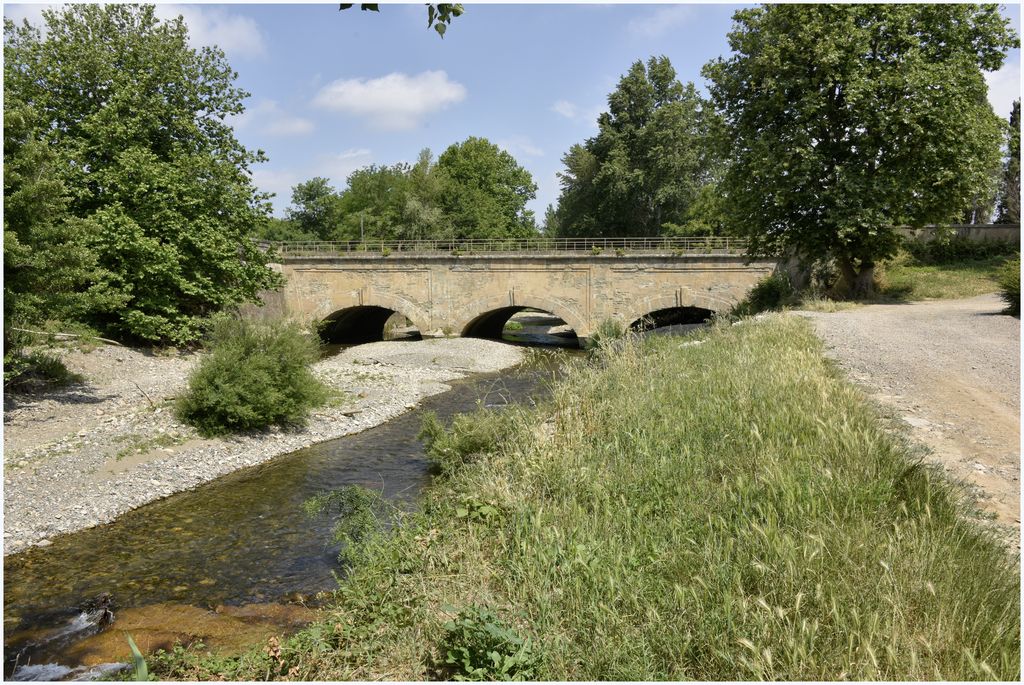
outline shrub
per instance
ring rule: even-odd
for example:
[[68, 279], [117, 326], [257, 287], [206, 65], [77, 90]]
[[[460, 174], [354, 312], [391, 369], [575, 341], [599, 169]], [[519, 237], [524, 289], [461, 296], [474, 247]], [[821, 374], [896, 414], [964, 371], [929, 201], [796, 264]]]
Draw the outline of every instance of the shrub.
[[793, 294], [792, 287], [787, 276], [783, 274], [776, 273], [761, 279], [748, 294], [747, 298], [734, 309], [734, 313], [738, 315], [751, 315], [766, 311], [779, 311]]
[[333, 491], [320, 493], [306, 500], [303, 504], [306, 514], [312, 518], [327, 516], [333, 517], [334, 523], [332, 534], [334, 541], [342, 545], [338, 560], [347, 565], [357, 556], [358, 546], [369, 536], [382, 529], [381, 521], [385, 518], [392, 508], [379, 492], [363, 486], [352, 484]]
[[528, 641], [523, 638], [512, 628], [503, 623], [493, 611], [484, 607], [470, 606], [461, 610], [455, 619], [444, 625], [445, 634], [441, 646], [443, 669], [456, 680], [484, 680], [515, 681], [530, 680], [535, 677], [538, 661]]
[[1005, 262], [998, 275], [998, 281], [1001, 292], [1001, 297], [1007, 304], [1007, 313], [1016, 316], [1020, 316], [1020, 274], [1021, 266], [1020, 257]]
[[84, 377], [69, 370], [60, 358], [50, 352], [39, 349], [29, 350], [18, 348], [6, 352], [4, 356], [4, 387], [9, 390], [21, 392], [33, 392], [55, 387], [61, 387], [83, 381]]
[[910, 240], [904, 241], [904, 248], [919, 264], [945, 264], [986, 259], [995, 257], [1012, 255], [1020, 249], [1018, 244], [1003, 240], [974, 241], [962, 236], [939, 236], [930, 241]]
[[319, 358], [320, 345], [317, 336], [309, 335], [294, 323], [261, 324], [224, 316], [214, 323], [210, 341], [210, 351], [190, 377], [187, 391], [177, 402], [176, 410], [179, 419], [196, 427], [202, 435], [212, 436], [261, 428], [274, 424], [281, 425], [302, 423], [311, 409], [324, 403], [329, 391], [312, 373], [309, 366]]
[[500, 412], [488, 409], [480, 409], [469, 414], [457, 414], [447, 429], [434, 412], [429, 412], [424, 415], [421, 429], [418, 438], [424, 441], [426, 453], [441, 475], [451, 476], [464, 464], [472, 462], [480, 455], [496, 451], [510, 431], [514, 420], [513, 409]]
[[601, 321], [598, 325], [596, 331], [592, 334], [587, 346], [593, 348], [606, 346], [625, 337], [627, 332], [621, 322], [611, 318], [608, 318]]

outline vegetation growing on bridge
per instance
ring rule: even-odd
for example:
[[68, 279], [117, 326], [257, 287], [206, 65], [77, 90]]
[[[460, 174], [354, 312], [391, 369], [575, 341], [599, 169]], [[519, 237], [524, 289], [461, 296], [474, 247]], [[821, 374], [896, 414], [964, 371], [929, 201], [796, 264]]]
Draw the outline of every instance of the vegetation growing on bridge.
[[177, 678], [420, 679], [445, 671], [450, 655], [469, 655], [485, 634], [504, 634], [499, 663], [482, 674], [493, 677], [526, 644], [524, 671], [539, 679], [574, 680], [826, 680], [1019, 679], [1019, 567], [1011, 554], [973, 522], [952, 487], [889, 429], [859, 391], [837, 376], [805, 321], [775, 316], [764, 321], [716, 327], [685, 343], [669, 337], [604, 350], [592, 364], [578, 366], [555, 390], [552, 404], [535, 413], [509, 414], [481, 436], [474, 424], [459, 424], [449, 439], [430, 428], [448, 473], [430, 492], [422, 514], [409, 515], [392, 533], [369, 536], [350, 555], [352, 570], [320, 620], [270, 653], [257, 647], [241, 658], [206, 658], [184, 649], [155, 660], [157, 675]]

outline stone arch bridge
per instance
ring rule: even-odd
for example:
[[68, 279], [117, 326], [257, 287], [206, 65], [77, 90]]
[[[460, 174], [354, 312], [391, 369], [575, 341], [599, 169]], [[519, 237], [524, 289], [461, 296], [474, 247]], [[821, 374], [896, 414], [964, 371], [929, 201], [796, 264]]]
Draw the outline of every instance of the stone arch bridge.
[[265, 296], [270, 309], [304, 321], [330, 321], [339, 342], [362, 342], [382, 339], [385, 322], [394, 312], [404, 315], [424, 337], [456, 336], [499, 337], [504, 324], [516, 312], [529, 307], [549, 312], [570, 326], [582, 342], [591, 336], [603, 320], [612, 319], [625, 327], [666, 313], [685, 312], [701, 321], [712, 312], [725, 311], [743, 299], [757, 281], [777, 270], [776, 260], [746, 260], [744, 242], [733, 238], [657, 238], [649, 239], [524, 240], [506, 241], [416, 241], [388, 243], [274, 243], [274, 267], [285, 276], [284, 290]]

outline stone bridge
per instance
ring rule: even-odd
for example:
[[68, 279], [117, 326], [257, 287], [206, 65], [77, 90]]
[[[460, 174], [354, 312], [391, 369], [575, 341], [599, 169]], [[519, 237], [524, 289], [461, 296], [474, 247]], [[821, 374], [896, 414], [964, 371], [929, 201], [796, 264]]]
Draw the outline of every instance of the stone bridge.
[[466, 241], [457, 244], [383, 243], [352, 245], [329, 243], [276, 245], [276, 266], [286, 279], [283, 291], [267, 296], [271, 309], [300, 320], [331, 322], [326, 335], [335, 342], [362, 342], [382, 339], [385, 322], [394, 313], [403, 314], [424, 337], [463, 336], [500, 338], [503, 325], [515, 313], [527, 307], [545, 311], [563, 320], [583, 342], [593, 334], [601, 322], [609, 318], [624, 326], [637, 325], [646, 318], [674, 323], [700, 321], [741, 301], [757, 281], [776, 270], [777, 261], [745, 261], [742, 244], [734, 239], [672, 239], [550, 241], [520, 250], [499, 249]]

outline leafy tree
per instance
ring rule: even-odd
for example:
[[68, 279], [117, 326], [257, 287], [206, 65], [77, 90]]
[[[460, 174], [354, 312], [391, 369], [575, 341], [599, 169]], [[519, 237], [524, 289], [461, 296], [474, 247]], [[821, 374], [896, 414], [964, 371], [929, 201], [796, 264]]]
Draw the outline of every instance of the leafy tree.
[[258, 301], [256, 293], [278, 282], [249, 236], [268, 219], [269, 205], [253, 186], [248, 167], [264, 158], [261, 152], [250, 152], [239, 144], [224, 117], [242, 112], [245, 93], [231, 84], [236, 77], [219, 49], [189, 49], [183, 19], [159, 23], [151, 6], [111, 5], [73, 5], [60, 10], [44, 10], [46, 37], [26, 23], [19, 28], [5, 21], [5, 94], [38, 115], [37, 136], [55, 157], [47, 172], [67, 190], [66, 213], [99, 267], [90, 275], [88, 289], [110, 295], [89, 308], [86, 319], [112, 334], [140, 340], [182, 342], [194, 339], [207, 315], [244, 301]]
[[689, 224], [693, 217], [689, 216], [691, 206], [701, 196], [701, 189], [713, 181], [717, 171], [717, 155], [711, 140], [715, 126], [714, 118], [692, 83], [681, 85], [667, 57], [655, 57], [646, 62], [636, 61], [608, 98], [609, 111], [599, 116], [599, 134], [582, 145], [574, 145], [562, 159], [567, 171], [560, 175], [562, 187], [558, 210], [559, 230], [564, 235], [656, 235], [662, 233], [666, 224]]
[[537, 187], [528, 171], [519, 165], [511, 155], [483, 138], [469, 137], [465, 141], [451, 145], [438, 158], [437, 169], [445, 176], [445, 191], [441, 199], [441, 206], [447, 218], [449, 235], [439, 237], [468, 238], [523, 237], [537, 234], [534, 213], [526, 208], [527, 202], [535, 197]]
[[[287, 210], [287, 218], [297, 231], [295, 239], [329, 240], [336, 231], [341, 217], [340, 197], [326, 178], [316, 177], [298, 185], [292, 189], [292, 207]], [[298, 235], [309, 236], [308, 238], [299, 238]]]
[[408, 164], [401, 163], [390, 166], [371, 165], [353, 172], [348, 178], [348, 188], [341, 194], [340, 211], [342, 216], [341, 227], [337, 235], [339, 239], [358, 240], [362, 237], [391, 240], [408, 238], [412, 237], [403, 222], [403, 214], [409, 194], [409, 176], [410, 168]]
[[99, 287], [107, 275], [98, 264], [98, 256], [88, 247], [93, 238], [88, 233], [89, 225], [69, 214], [70, 194], [55, 167], [59, 162], [56, 154], [43, 142], [39, 128], [40, 117], [29, 107], [8, 96], [4, 103], [4, 310], [5, 333], [9, 335], [12, 328], [38, 325], [46, 320], [80, 319], [95, 308], [120, 306], [124, 299]]
[[1009, 122], [1007, 146], [1007, 157], [1004, 163], [998, 207], [997, 223], [1020, 224], [1020, 153], [1021, 128], [1020, 111], [1021, 102], [1018, 98], [1013, 104]]
[[547, 236], [555, 236], [559, 235], [559, 229], [557, 213], [554, 206], [550, 204], [545, 209], [543, 224], [540, 231]]
[[733, 55], [704, 66], [713, 99], [726, 121], [732, 151], [724, 186], [732, 219], [749, 232], [754, 253], [776, 254], [791, 250], [807, 260], [835, 257], [849, 291], [858, 296], [871, 292], [875, 262], [893, 253], [898, 243], [893, 226], [948, 223], [962, 214], [975, 198], [986, 194], [993, 162], [999, 155], [1000, 123], [989, 105], [982, 71], [999, 69], [1007, 49], [1019, 42], [994, 5], [857, 5], [777, 5], [737, 11], [729, 38]]
[[423, 149], [420, 153], [417, 161], [408, 171], [408, 191], [402, 211], [402, 219], [408, 238], [417, 239], [437, 237], [445, 233], [447, 225], [447, 218], [442, 207], [442, 201], [448, 187], [447, 178], [444, 171], [438, 168], [429, 149]]
[[316, 235], [311, 233], [304, 232], [299, 226], [289, 219], [272, 217], [257, 229], [257, 237], [262, 240], [273, 241], [312, 241], [321, 239]]
[[536, 187], [529, 173], [509, 155], [484, 139], [469, 138], [465, 142], [451, 145], [435, 163], [429, 149], [422, 149], [415, 164], [373, 165], [354, 171], [347, 179], [347, 188], [341, 193], [338, 205], [339, 227], [332, 237], [342, 240], [377, 239], [404, 240], [443, 238], [501, 237], [536, 234], [533, 213], [525, 209], [526, 203], [535, 196]]

